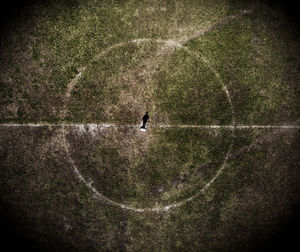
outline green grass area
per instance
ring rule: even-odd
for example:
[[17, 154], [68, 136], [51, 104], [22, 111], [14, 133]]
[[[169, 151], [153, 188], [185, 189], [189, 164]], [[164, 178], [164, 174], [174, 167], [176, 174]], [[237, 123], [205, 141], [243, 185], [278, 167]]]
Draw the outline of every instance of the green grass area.
[[[52, 4], [39, 5], [24, 17], [21, 24], [13, 21], [7, 28], [7, 34], [2, 39], [1, 95], [5, 96], [1, 106], [1, 121], [31, 122], [36, 121], [58, 121], [64, 102], [63, 98], [68, 83], [73, 79], [81, 68], [90, 64], [92, 59], [102, 51], [117, 43], [124, 42], [139, 38], [166, 39], [180, 40], [191, 35], [197, 30], [206, 29], [209, 25], [230, 15], [239, 13], [233, 3], [222, 1], [212, 4], [206, 1], [184, 3], [178, 2], [140, 2], [133, 1], [112, 3], [104, 1], [98, 3], [91, 1], [86, 2], [76, 1], [65, 5], [57, 1]], [[268, 19], [261, 12], [257, 11], [250, 15], [246, 15], [221, 26], [207, 33], [202, 37], [189, 42], [186, 46], [193, 51], [208, 58], [213, 67], [220, 75], [230, 92], [236, 112], [238, 124], [266, 124], [292, 122], [299, 116], [297, 99], [299, 78], [296, 73], [298, 61], [297, 42], [292, 36], [292, 28], [284, 30], [276, 22], [272, 23], [272, 15]], [[170, 122], [184, 122], [209, 123], [215, 121], [221, 124], [230, 122], [229, 111], [223, 94], [217, 94], [213, 97], [205, 92], [197, 93], [192, 87], [207, 85], [212, 93], [216, 92], [219, 82], [202, 62], [190, 61], [189, 56], [179, 51], [152, 59], [150, 63], [155, 67], [155, 59], [161, 69], [149, 76], [154, 81], [149, 84], [145, 78], [139, 80], [140, 85], [146, 88], [147, 92], [139, 94], [145, 101], [145, 105], [157, 113], [157, 121], [161, 121], [169, 115]], [[123, 68], [134, 56], [145, 57], [154, 56], [155, 49], [149, 54], [147, 50], [137, 49], [126, 56], [121, 52], [132, 45], [128, 45], [114, 49], [120, 52], [106, 54], [106, 73], [111, 73], [120, 87], [115, 90], [104, 90], [96, 96], [89, 80], [93, 80], [100, 90], [103, 82], [110, 83], [107, 79], [100, 75], [96, 76], [92, 70], [100, 71], [103, 61], [87, 70], [92, 76], [86, 76], [85, 83], [81, 82], [81, 89], [76, 89], [77, 94], [72, 97], [71, 114], [66, 120], [105, 120], [116, 121], [120, 120], [137, 121], [139, 111], [120, 107], [123, 97], [119, 94], [124, 82], [116, 77], [125, 73], [117, 66], [123, 61]], [[132, 67], [138, 74], [142, 69], [142, 57]], [[136, 90], [132, 82], [127, 93], [135, 94]], [[184, 114], [190, 118], [177, 113], [177, 107], [185, 108]], [[102, 112], [113, 104], [117, 106], [110, 112]], [[167, 85], [172, 85], [174, 89], [171, 93], [166, 91]], [[203, 117], [195, 117], [198, 109], [203, 113]], [[194, 100], [204, 102], [198, 107]], [[95, 103], [95, 99], [101, 100], [104, 104]], [[143, 106], [138, 102], [131, 106]], [[110, 92], [112, 101], [105, 92]], [[177, 70], [170, 66], [177, 64]], [[192, 94], [184, 86], [189, 86]], [[75, 105], [75, 98], [80, 100]], [[183, 93], [179, 88], [186, 89]], [[155, 98], [155, 102], [148, 101]]]
[[139, 72], [144, 71], [147, 66], [147, 61], [151, 61], [153, 55], [152, 51], [156, 50], [157, 45], [148, 43], [142, 44], [135, 44], [129, 42], [111, 49], [100, 54], [100, 58], [96, 56], [86, 70], [71, 94], [72, 95], [67, 107], [69, 114], [68, 121], [77, 122], [107, 122], [130, 123], [136, 123], [141, 113], [141, 108], [150, 106], [153, 102], [153, 95], [151, 91], [153, 85], [150, 80]]
[[[10, 23], [6, 35], [2, 40], [1, 73], [1, 83], [5, 86], [14, 86], [14, 94], [12, 99], [1, 105], [1, 121], [31, 122], [36, 121], [60, 121], [59, 115], [64, 103], [63, 97], [68, 83], [74, 78], [78, 70], [90, 63], [93, 58], [106, 48], [114, 44], [144, 37], [151, 38], [168, 39], [172, 38], [176, 39], [191, 33], [204, 25], [226, 15], [227, 4], [220, 4], [216, 6], [211, 6], [205, 1], [201, 2], [202, 8], [197, 10], [192, 2], [183, 8], [184, 3], [135, 1], [123, 2], [117, 2], [113, 4], [109, 1], [96, 2], [92, 1], [76, 1], [66, 4], [56, 1], [51, 4], [38, 5], [20, 20]], [[10, 92], [8, 88], [2, 91], [2, 93]], [[88, 109], [89, 103], [84, 104]]]
[[217, 124], [222, 125], [230, 124], [232, 119], [232, 113], [229, 101], [227, 98], [220, 80], [215, 75], [208, 65], [198, 57], [182, 49], [178, 49], [171, 55], [170, 60], [166, 62], [156, 81], [157, 89], [155, 97], [158, 104], [158, 111], [165, 114], [171, 124], [191, 124], [206, 125]]
[[198, 57], [180, 48], [175, 50], [164, 44], [146, 41], [136, 44], [131, 42], [116, 46], [107, 52], [101, 53], [101, 57], [96, 57], [83, 73], [82, 77], [73, 90], [71, 99], [68, 105], [69, 114], [68, 121], [74, 122], [104, 122], [135, 123], [139, 122], [141, 113], [150, 109], [152, 123], [160, 122], [164, 123], [197, 124], [230, 124], [232, 117], [230, 104], [223, 89], [221, 82], [207, 65]]
[[[191, 42], [190, 46], [194, 51], [199, 51], [208, 58], [220, 75], [223, 80], [227, 84], [235, 109], [237, 122], [243, 124], [283, 124], [287, 122], [293, 122], [297, 117], [297, 98], [295, 92], [295, 85], [299, 80], [296, 75], [291, 76], [288, 69], [295, 69], [295, 57], [297, 51], [295, 47], [288, 49], [290, 56], [287, 55], [287, 41], [294, 43], [288, 34], [278, 36], [277, 32], [282, 33], [278, 28], [271, 31], [266, 29], [266, 25], [260, 25], [261, 13], [255, 13], [253, 14], [231, 22], [231, 23], [213, 31], [200, 39]], [[286, 59], [289, 57], [294, 58], [293, 62]]]
[[[60, 127], [0, 127], [0, 153], [1, 201], [13, 208], [14, 214], [26, 236], [48, 246], [52, 237], [55, 251], [252, 251], [287, 223], [298, 199], [299, 185], [299, 129], [236, 129], [233, 135], [232, 129], [178, 128], [158, 128], [158, 124], [228, 125], [232, 124], [232, 110], [222, 83], [227, 87], [233, 105], [236, 124], [282, 125], [299, 123], [299, 40], [293, 27], [285, 21], [283, 16], [264, 5], [245, 3], [241, 1], [160, 1], [144, 0], [116, 1], [72, 0], [65, 2], [57, 0], [38, 4], [18, 19], [9, 23], [1, 40], [0, 67], [0, 123], [24, 123], [45, 122], [138, 124], [147, 109], [150, 114], [148, 131], [142, 132], [132, 126], [122, 128], [66, 127], [65, 132], [71, 158], [87, 183], [92, 181], [95, 189], [108, 199], [137, 208], [149, 208], [176, 203], [196, 195], [192, 200], [167, 212], [135, 212], [111, 205], [100, 199], [80, 180], [64, 147], [63, 135]], [[189, 41], [181, 48], [174, 48], [157, 40], [183, 41], [199, 31], [206, 31], [203, 36]], [[232, 142], [233, 146], [224, 170], [206, 190], [200, 191], [217, 173]], [[254, 5], [253, 12], [224, 22], [224, 18], [238, 13]], [[80, 71], [81, 77], [70, 90], [70, 83]], [[137, 43], [127, 42], [140, 38], [149, 38], [152, 40]], [[60, 116], [65, 105], [67, 111], [65, 119]], [[201, 57], [206, 58], [211, 66], [204, 62]], [[65, 97], [69, 89], [70, 97]]]

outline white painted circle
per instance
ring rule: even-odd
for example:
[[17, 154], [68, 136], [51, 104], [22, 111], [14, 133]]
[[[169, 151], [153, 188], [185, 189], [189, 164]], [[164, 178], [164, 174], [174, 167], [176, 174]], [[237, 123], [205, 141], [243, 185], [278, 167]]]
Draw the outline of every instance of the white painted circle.
[[[63, 124], [62, 126], [63, 144], [69, 160], [76, 174], [83, 183], [89, 188], [90, 188], [97, 197], [108, 203], [123, 208], [121, 209], [131, 210], [137, 212], [144, 212], [149, 211], [156, 212], [167, 211], [173, 208], [176, 208], [193, 199], [208, 188], [220, 175], [225, 168], [228, 159], [230, 155], [233, 144], [233, 139], [226, 154], [222, 165], [217, 171], [215, 175], [199, 192], [188, 198], [176, 203], [165, 206], [160, 207], [146, 208], [137, 208], [114, 201], [110, 199], [99, 193], [97, 189], [81, 175], [74, 161], [71, 157], [69, 150], [69, 145], [66, 139], [65, 134], [65, 128]], [[235, 121], [234, 110], [229, 91], [216, 70], [211, 66], [209, 62], [206, 58], [195, 53], [189, 50], [188, 48], [177, 42], [172, 40], [167, 40], [144, 38], [140, 38], [142, 39], [137, 39], [112, 45], [112, 46], [106, 49], [96, 56], [92, 61], [98, 60], [102, 56], [109, 52], [111, 50], [118, 47], [131, 43], [142, 43], [155, 41], [155, 42], [164, 44], [170, 47], [178, 47], [183, 49], [195, 57], [197, 57], [203, 61], [215, 75], [221, 84], [222, 88], [225, 93], [231, 108], [232, 116], [232, 129], [233, 131], [232, 140], [235, 136], [235, 129], [236, 125]], [[87, 68], [83, 66], [82, 71], [69, 83], [73, 83], [71, 88], [66, 91], [65, 97], [68, 98], [73, 88], [77, 83], [82, 74]], [[63, 109], [62, 114], [66, 114], [66, 103]]]

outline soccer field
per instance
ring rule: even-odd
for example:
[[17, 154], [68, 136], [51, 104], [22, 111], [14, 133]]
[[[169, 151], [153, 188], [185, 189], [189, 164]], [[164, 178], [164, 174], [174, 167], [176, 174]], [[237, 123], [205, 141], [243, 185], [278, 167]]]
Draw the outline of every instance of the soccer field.
[[[0, 142], [1, 212], [7, 217], [12, 236], [31, 244], [38, 251], [249, 251], [270, 248], [283, 243], [270, 244], [282, 235], [294, 220], [299, 202], [299, 131], [300, 127], [299, 64], [299, 38], [295, 26], [280, 9], [260, 1], [163, 1], [104, 1], [84, 0], [61, 1], [38, 1], [24, 8], [23, 14], [6, 22], [1, 31], [0, 76]], [[144, 132], [139, 129], [145, 110], [150, 116]]]

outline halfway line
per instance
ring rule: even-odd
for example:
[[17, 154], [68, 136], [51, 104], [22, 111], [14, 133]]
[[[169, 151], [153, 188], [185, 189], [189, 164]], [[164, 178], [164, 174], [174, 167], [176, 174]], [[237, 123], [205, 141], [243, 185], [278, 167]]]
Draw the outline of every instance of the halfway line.
[[[172, 124], [148, 124], [148, 128], [195, 128], [218, 129], [223, 129], [221, 128], [230, 129], [280, 129], [300, 129], [300, 125], [194, 125]], [[5, 123], [0, 125], [0, 127], [74, 127], [101, 128], [118, 127], [122, 128], [123, 127], [138, 128], [141, 124], [125, 124], [103, 123], [99, 124], [93, 123], [85, 123], [87, 124], [81, 123], [27, 123], [23, 124], [17, 123]]]

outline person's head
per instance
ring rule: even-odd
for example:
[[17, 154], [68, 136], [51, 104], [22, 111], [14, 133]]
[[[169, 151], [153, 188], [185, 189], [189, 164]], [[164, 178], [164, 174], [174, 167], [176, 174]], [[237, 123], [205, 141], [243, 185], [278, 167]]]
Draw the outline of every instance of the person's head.
[[146, 111], [146, 116], [148, 113], [148, 111]]

